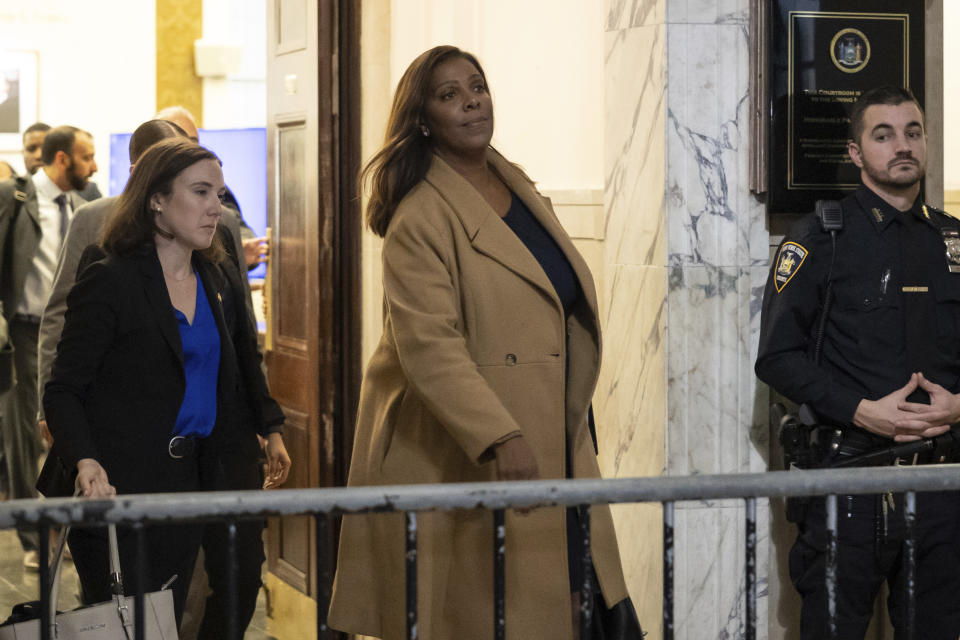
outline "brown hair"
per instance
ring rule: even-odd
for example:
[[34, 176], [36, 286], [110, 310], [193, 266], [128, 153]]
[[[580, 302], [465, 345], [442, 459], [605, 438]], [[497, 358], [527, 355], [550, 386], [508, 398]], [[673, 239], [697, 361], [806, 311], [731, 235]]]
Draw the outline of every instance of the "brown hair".
[[45, 166], [49, 166], [54, 163], [58, 152], [63, 151], [67, 156], [72, 156], [76, 135], [85, 132], [73, 126], [63, 125], [48, 130], [43, 142], [41, 153], [41, 160]]
[[[150, 199], [155, 194], [169, 195], [172, 191], [174, 181], [184, 170], [202, 160], [221, 161], [213, 152], [185, 138], [177, 137], [161, 140], [146, 149], [135, 164], [127, 184], [105, 225], [100, 245], [109, 253], [125, 256], [145, 248], [154, 246], [154, 235], [171, 236], [156, 225], [156, 213], [150, 208]], [[218, 235], [215, 235], [211, 246], [199, 252], [213, 262], [219, 262], [226, 255]]]
[[886, 85], [871, 89], [861, 94], [851, 109], [849, 133], [851, 141], [859, 144], [863, 133], [864, 121], [864, 114], [868, 107], [879, 104], [895, 106], [907, 102], [911, 102], [915, 104], [920, 112], [921, 117], [925, 118], [923, 109], [909, 89], [891, 85]]
[[383, 237], [399, 203], [415, 185], [424, 178], [430, 166], [433, 149], [432, 138], [421, 135], [420, 126], [424, 121], [426, 99], [430, 91], [433, 72], [441, 64], [453, 58], [462, 58], [474, 65], [486, 82], [485, 74], [476, 57], [453, 46], [445, 45], [435, 47], [421, 54], [408, 67], [398, 83], [388, 121], [384, 144], [361, 171], [359, 182], [362, 197], [363, 186], [369, 181], [371, 192], [366, 212], [366, 224], [376, 235]]
[[147, 148], [162, 139], [177, 137], [188, 139], [186, 132], [176, 124], [165, 120], [154, 119], [145, 122], [138, 126], [131, 136], [128, 147], [130, 164], [134, 165]]

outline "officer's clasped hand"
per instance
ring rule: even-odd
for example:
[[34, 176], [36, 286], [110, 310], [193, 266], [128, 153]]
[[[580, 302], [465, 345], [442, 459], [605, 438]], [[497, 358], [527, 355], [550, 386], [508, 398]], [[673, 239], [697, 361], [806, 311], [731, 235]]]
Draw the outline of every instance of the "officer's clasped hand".
[[[905, 442], [934, 437], [949, 430], [951, 422], [957, 421], [960, 410], [960, 399], [940, 386], [927, 380], [921, 373], [913, 373], [905, 386], [877, 400], [862, 399], [857, 408], [852, 422], [858, 426], [872, 432], [899, 442]], [[908, 402], [907, 397], [919, 388], [927, 392], [931, 401], [930, 405]]]

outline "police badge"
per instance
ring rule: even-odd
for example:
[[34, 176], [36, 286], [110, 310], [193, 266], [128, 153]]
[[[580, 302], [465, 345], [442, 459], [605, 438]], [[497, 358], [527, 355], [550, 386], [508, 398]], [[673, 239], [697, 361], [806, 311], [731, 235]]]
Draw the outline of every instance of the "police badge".
[[774, 282], [777, 293], [781, 292], [786, 285], [799, 269], [803, 263], [808, 253], [806, 249], [797, 243], [791, 242], [785, 242], [781, 247], [778, 254], [776, 271], [774, 277]]
[[960, 232], [953, 228], [941, 228], [941, 233], [946, 249], [946, 256], [948, 260], [948, 268], [951, 273], [960, 273]]

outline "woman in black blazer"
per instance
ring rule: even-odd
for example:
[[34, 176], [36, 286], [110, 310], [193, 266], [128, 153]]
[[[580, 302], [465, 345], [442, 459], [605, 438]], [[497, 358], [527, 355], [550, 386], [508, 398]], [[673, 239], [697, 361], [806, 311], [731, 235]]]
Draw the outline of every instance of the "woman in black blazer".
[[[236, 266], [226, 258], [217, 230], [223, 181], [219, 160], [212, 152], [184, 139], [167, 139], [153, 145], [140, 157], [103, 233], [102, 247], [107, 256], [85, 268], [68, 297], [65, 323], [50, 381], [45, 388], [44, 406], [56, 453], [77, 475], [77, 485], [87, 497], [109, 497], [116, 494], [187, 491], [229, 486], [258, 455], [258, 432], [266, 439], [270, 480], [282, 485], [290, 466], [281, 433], [283, 414], [267, 392]], [[157, 590], [174, 575], [174, 598], [179, 621], [203, 529], [202, 524], [155, 525], [147, 528], [148, 560], [145, 572], [147, 590]], [[74, 529], [68, 538], [87, 603], [109, 599], [107, 553], [103, 531]], [[134, 541], [121, 533], [120, 550], [126, 588], [132, 590], [137, 584]]]

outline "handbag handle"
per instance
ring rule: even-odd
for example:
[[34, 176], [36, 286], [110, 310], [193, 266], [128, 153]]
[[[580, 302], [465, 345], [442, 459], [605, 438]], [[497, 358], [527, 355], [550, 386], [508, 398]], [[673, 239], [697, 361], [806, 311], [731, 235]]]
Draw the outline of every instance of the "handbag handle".
[[[132, 621], [126, 613], [126, 607], [122, 601], [123, 593], [122, 574], [120, 566], [116, 525], [111, 523], [108, 527], [108, 537], [111, 589], [118, 606], [118, 612], [124, 623], [125, 630], [129, 633], [132, 628]], [[56, 638], [56, 617], [62, 565], [67, 538], [71, 527], [67, 525], [61, 529], [58, 543], [53, 554], [53, 562], [49, 568], [50, 574], [50, 638]], [[74, 499], [80, 495], [81, 491], [78, 487], [74, 494]]]

